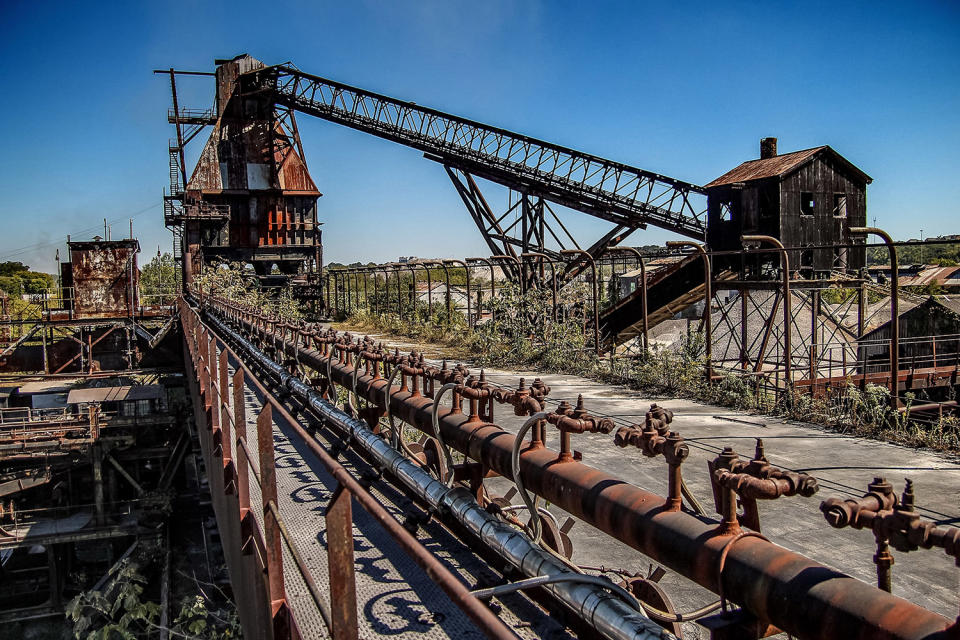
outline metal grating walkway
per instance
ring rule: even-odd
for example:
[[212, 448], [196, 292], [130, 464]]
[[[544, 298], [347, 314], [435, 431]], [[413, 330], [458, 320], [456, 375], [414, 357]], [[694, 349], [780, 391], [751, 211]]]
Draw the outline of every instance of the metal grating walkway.
[[[364, 509], [354, 506], [354, 554], [360, 637], [433, 638], [482, 638], [483, 634], [474, 625], [406, 554]], [[279, 508], [298, 549], [321, 591], [327, 593], [328, 574], [326, 542], [323, 515], [336, 483], [308, 448], [293, 432], [279, 413], [275, 412], [273, 429]], [[469, 586], [498, 584], [503, 580], [460, 541], [434, 521], [418, 528], [418, 539]], [[523, 638], [570, 638], [564, 628], [523, 596], [515, 595], [496, 601], [503, 607], [497, 614]], [[325, 625], [286, 545], [283, 545], [285, 588], [301, 632], [306, 639], [328, 637]], [[413, 506], [410, 501], [384, 482], [376, 482], [369, 489], [398, 520], [402, 521]], [[259, 456], [256, 434], [256, 417], [263, 403], [259, 390], [247, 382], [244, 391], [246, 408], [248, 444], [253, 456]], [[357, 477], [363, 477], [365, 465], [348, 451], [337, 457]], [[331, 453], [344, 450], [344, 446], [322, 430], [316, 435]], [[260, 504], [259, 486], [251, 476], [250, 491], [251, 504]], [[254, 508], [258, 523], [263, 526], [262, 510]], [[316, 427], [310, 419], [299, 417], [305, 427]], [[231, 380], [236, 362], [230, 361]]]

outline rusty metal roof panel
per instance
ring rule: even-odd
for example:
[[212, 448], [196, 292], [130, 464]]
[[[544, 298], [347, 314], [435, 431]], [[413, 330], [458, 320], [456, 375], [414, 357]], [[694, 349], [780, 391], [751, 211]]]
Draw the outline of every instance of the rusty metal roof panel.
[[942, 285], [948, 280], [956, 279], [956, 272], [960, 271], [960, 267], [931, 267], [924, 269], [914, 277], [909, 279], [908, 284], [916, 286], [929, 285], [931, 284]]
[[867, 184], [873, 182], [871, 178], [829, 146], [824, 145], [818, 147], [783, 154], [768, 158], [747, 161], [707, 184], [706, 188], [777, 177], [788, 174], [802, 166], [819, 154], [823, 153], [827, 154], [844, 169]]
[[826, 147], [823, 146], [779, 155], [769, 158], [746, 161], [735, 168], [707, 184], [706, 188], [740, 182], [749, 181], [781, 176], [799, 167]]
[[[202, 152], [186, 188], [187, 192], [216, 193], [227, 190], [272, 190], [293, 191], [303, 194], [320, 194], [303, 160], [294, 148], [286, 149], [284, 158], [278, 151], [273, 151], [273, 137], [270, 133], [270, 123], [266, 121], [240, 124], [233, 120], [221, 119], [215, 126]], [[278, 128], [277, 136], [283, 134]]]
[[133, 385], [131, 386], [101, 387], [77, 389], [70, 390], [67, 399], [67, 404], [95, 403], [160, 399], [164, 397], [164, 387], [160, 385]]

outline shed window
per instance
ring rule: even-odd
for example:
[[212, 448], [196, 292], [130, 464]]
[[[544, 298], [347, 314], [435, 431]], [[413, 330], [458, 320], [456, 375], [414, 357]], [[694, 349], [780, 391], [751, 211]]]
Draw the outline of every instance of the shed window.
[[720, 220], [726, 222], [732, 221], [733, 217], [733, 205], [732, 201], [721, 201], [720, 204]]
[[838, 218], [847, 218], [847, 197], [845, 193], [838, 193], [834, 195], [833, 215]]
[[833, 251], [834, 253], [833, 268], [843, 270], [847, 268], [847, 247], [837, 247]]
[[805, 250], [801, 251], [800, 258], [800, 264], [801, 268], [813, 268], [813, 252], [810, 248]]
[[812, 192], [802, 192], [800, 205], [801, 215], [806, 216], [813, 216], [815, 208], [815, 200]]

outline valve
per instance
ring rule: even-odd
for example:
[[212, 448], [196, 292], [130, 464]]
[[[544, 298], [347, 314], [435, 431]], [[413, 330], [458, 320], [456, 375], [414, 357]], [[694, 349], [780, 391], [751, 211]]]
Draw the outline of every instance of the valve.
[[[754, 458], [747, 462], [741, 461], [732, 448], [727, 447], [712, 461], [708, 462], [717, 511], [724, 517], [720, 527], [722, 533], [737, 533], [741, 524], [759, 533], [760, 529], [759, 515], [756, 501], [776, 499], [782, 496], [800, 495], [806, 497], [814, 495], [819, 489], [816, 479], [807, 474], [788, 471], [772, 466], [766, 458], [762, 439], [757, 438]], [[743, 515], [738, 517], [736, 505], [738, 496], [743, 509]]]
[[560, 454], [557, 462], [567, 462], [574, 459], [574, 454], [571, 448], [571, 433], [582, 433], [586, 432], [607, 434], [611, 432], [616, 424], [609, 418], [598, 418], [591, 415], [585, 410], [582, 393], [578, 397], [577, 406], [571, 409], [568, 403], [562, 401], [556, 411], [549, 413], [546, 418], [547, 422], [556, 426], [561, 434]]

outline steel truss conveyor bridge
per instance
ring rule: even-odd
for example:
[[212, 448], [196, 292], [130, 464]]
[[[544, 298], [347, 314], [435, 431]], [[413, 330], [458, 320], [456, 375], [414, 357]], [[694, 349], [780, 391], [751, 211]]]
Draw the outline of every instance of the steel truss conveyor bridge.
[[[423, 151], [426, 158], [442, 163], [493, 254], [515, 256], [528, 251], [540, 251], [556, 257], [558, 252], [548, 247], [549, 236], [562, 248], [580, 248], [545, 200], [612, 222], [616, 226], [586, 250], [595, 257], [636, 230], [650, 225], [702, 241], [705, 236], [706, 193], [700, 186], [446, 113], [308, 74], [286, 63], [249, 72], [239, 78], [239, 92], [271, 92], [277, 104]], [[493, 181], [522, 194], [518, 204], [500, 216], [493, 211], [474, 180], [474, 176]], [[508, 225], [504, 219], [519, 208], [517, 221]]]

